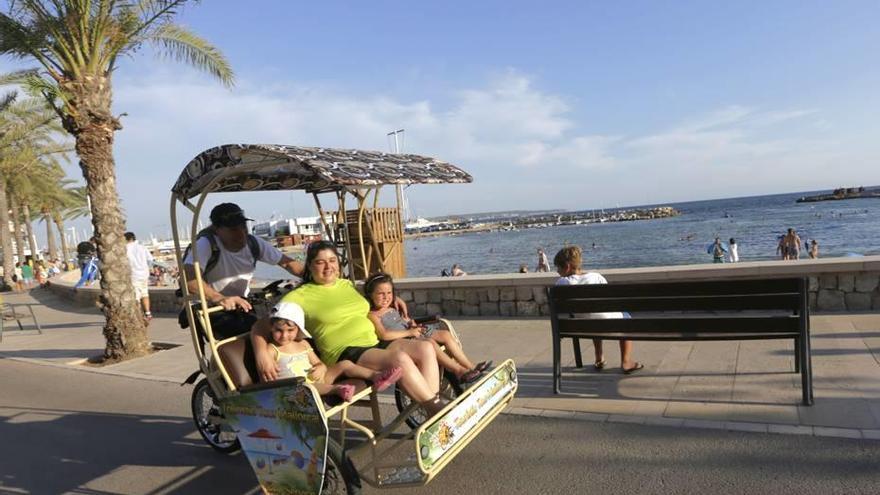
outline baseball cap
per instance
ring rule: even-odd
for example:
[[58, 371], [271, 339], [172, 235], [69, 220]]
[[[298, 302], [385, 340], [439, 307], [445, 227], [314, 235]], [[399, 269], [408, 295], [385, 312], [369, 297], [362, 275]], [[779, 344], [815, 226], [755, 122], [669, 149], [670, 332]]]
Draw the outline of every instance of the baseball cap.
[[304, 311], [298, 304], [291, 302], [279, 302], [274, 306], [270, 312], [270, 318], [281, 318], [291, 321], [297, 325], [306, 338], [311, 338], [310, 334], [306, 329], [304, 323]]
[[211, 223], [216, 226], [223, 227], [235, 227], [246, 223], [246, 221], [253, 221], [252, 219], [245, 217], [245, 213], [237, 204], [231, 203], [223, 203], [218, 205], [211, 210], [210, 217]]

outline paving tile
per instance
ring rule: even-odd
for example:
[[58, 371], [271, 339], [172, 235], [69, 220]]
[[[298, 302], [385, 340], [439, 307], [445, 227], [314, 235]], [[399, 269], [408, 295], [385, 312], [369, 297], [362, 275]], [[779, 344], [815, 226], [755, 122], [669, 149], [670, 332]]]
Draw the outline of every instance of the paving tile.
[[845, 428], [828, 427], [814, 426], [814, 436], [816, 436], [846, 438], [852, 438], [857, 439], [862, 438], [861, 430], [857, 429]]
[[554, 410], [546, 409], [541, 412], [541, 417], [561, 419], [569, 419], [573, 417], [575, 413], [574, 411], [558, 410]]

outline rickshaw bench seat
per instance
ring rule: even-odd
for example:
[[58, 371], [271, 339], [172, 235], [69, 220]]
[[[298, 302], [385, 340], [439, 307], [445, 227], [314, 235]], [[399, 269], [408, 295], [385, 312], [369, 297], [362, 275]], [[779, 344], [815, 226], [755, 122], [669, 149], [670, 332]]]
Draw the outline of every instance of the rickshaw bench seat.
[[[241, 391], [248, 391], [262, 384], [259, 379], [253, 347], [249, 332], [235, 338], [234, 340], [224, 343], [218, 347], [218, 354], [234, 386]], [[325, 406], [333, 407], [342, 403], [342, 399], [335, 395], [322, 396]]]

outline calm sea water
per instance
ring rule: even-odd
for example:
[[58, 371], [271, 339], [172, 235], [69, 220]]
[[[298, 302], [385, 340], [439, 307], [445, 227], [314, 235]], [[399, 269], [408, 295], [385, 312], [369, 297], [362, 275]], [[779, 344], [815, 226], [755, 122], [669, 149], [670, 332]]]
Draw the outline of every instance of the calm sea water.
[[[796, 229], [803, 240], [818, 240], [821, 257], [831, 257], [880, 254], [880, 199], [860, 199], [811, 203], [795, 203], [798, 197], [815, 193], [789, 194], [668, 204], [682, 212], [678, 217], [654, 220], [549, 227], [505, 232], [490, 232], [408, 239], [405, 244], [409, 277], [436, 276], [456, 262], [469, 274], [509, 273], [518, 271], [521, 264], [526, 264], [532, 272], [537, 264], [536, 250], [543, 247], [551, 262], [556, 251], [567, 244], [577, 244], [585, 250], [585, 268], [593, 269], [707, 263], [713, 260], [707, 249], [717, 235], [726, 242], [732, 236], [737, 241], [741, 261], [776, 259], [777, 238], [789, 227]], [[267, 266], [257, 271], [260, 278], [274, 278], [276, 271]]]

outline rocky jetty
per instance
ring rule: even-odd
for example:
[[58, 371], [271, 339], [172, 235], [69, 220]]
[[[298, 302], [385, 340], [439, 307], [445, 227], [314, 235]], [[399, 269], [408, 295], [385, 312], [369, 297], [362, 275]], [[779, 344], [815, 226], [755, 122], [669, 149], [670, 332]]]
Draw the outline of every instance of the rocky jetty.
[[823, 194], [811, 196], [805, 196], [797, 199], [796, 202], [800, 203], [807, 202], [829, 201], [838, 200], [858, 199], [869, 198], [880, 198], [880, 190], [876, 189], [871, 190], [867, 190], [863, 187], [857, 188], [840, 188], [836, 189], [830, 194]]

